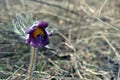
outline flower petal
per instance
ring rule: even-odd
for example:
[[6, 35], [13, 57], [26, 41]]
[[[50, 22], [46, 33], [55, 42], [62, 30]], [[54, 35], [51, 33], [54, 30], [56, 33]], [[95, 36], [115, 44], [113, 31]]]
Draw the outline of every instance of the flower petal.
[[32, 36], [31, 39], [30, 45], [36, 48], [37, 46], [38, 48], [39, 44]]
[[43, 42], [39, 44], [43, 47], [45, 47], [48, 43], [49, 45], [49, 39], [47, 37], [46, 40]]
[[45, 31], [48, 36], [52, 36], [54, 34], [52, 33], [47, 30], [45, 30]]
[[30, 45], [36, 48], [37, 46], [38, 48], [39, 44], [36, 44], [32, 42], [31, 41]]
[[41, 27], [46, 28], [48, 25], [48, 23], [44, 21], [39, 21], [38, 26], [39, 27]]
[[25, 31], [26, 34], [29, 34], [35, 31], [36, 27], [35, 25], [33, 28], [30, 28]]

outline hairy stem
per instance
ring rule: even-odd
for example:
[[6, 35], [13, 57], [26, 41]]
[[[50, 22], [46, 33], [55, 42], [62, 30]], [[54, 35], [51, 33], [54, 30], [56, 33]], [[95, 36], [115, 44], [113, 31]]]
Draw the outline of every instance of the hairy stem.
[[30, 80], [33, 74], [33, 73], [35, 66], [34, 67], [35, 61], [35, 56], [36, 58], [35, 52], [35, 48], [33, 46], [31, 49], [31, 59], [28, 72], [28, 80]]

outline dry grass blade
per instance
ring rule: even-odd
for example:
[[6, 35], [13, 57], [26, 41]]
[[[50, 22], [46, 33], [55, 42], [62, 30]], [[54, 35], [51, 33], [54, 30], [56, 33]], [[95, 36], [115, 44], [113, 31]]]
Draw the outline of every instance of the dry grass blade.
[[106, 35], [102, 34], [103, 38], [108, 44], [114, 52], [118, 60], [120, 59], [120, 55], [119, 54], [116, 50], [114, 46], [113, 48], [113, 46], [110, 42], [105, 36]]

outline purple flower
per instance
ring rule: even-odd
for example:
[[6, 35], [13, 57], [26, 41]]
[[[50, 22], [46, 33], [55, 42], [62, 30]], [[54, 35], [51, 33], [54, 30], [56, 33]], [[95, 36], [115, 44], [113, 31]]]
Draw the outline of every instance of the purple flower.
[[27, 43], [36, 48], [36, 47], [40, 46], [39, 45], [43, 47], [47, 45], [48, 43], [49, 45], [49, 41], [48, 36], [49, 36], [52, 34], [50, 33], [46, 30], [46, 28], [48, 25], [48, 23], [44, 21], [39, 21], [37, 25], [36, 23], [33, 27], [32, 25], [32, 28], [26, 30], [26, 34], [28, 34], [28, 39], [26, 41]]

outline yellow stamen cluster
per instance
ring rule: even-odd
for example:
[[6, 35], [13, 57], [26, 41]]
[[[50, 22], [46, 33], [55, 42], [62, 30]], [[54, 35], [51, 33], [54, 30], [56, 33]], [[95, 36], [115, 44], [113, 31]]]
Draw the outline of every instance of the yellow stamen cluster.
[[33, 33], [33, 37], [35, 38], [39, 35], [44, 36], [45, 34], [45, 32], [43, 28], [37, 28]]

